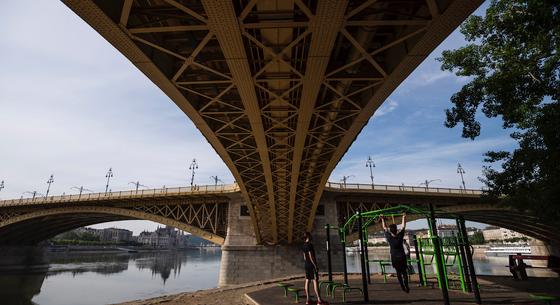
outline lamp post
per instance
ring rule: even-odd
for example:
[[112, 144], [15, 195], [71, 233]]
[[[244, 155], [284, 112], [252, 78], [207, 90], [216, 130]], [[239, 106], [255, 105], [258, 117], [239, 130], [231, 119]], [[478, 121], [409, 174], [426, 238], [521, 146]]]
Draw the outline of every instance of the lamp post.
[[48, 186], [45, 197], [48, 197], [48, 195], [50, 191], [51, 184], [54, 182], [54, 178], [53, 174], [51, 174], [47, 182]]
[[147, 187], [147, 186], [140, 184], [140, 182], [138, 181], [136, 182], [129, 182], [129, 184], [131, 184], [135, 185], [136, 190], [136, 194], [137, 193], [140, 186], [148, 188]]
[[375, 164], [371, 157], [372, 156], [368, 156], [368, 160], [366, 162], [366, 167], [369, 167], [371, 181], [372, 189], [374, 185], [373, 169], [375, 166]]
[[37, 196], [42, 196], [42, 194], [37, 192], [38, 191], [32, 191], [34, 192], [28, 191], [22, 193], [22, 198], [24, 194], [30, 194], [32, 195], [32, 199], [33, 201], [36, 197]]
[[3, 179], [0, 183], [0, 191], [5, 188], [4, 184], [4, 180]]
[[79, 191], [79, 198], [80, 198], [83, 192], [83, 191], [92, 192], [91, 190], [87, 189], [82, 186], [78, 187], [75, 186], [70, 188], [71, 189], [75, 189]]
[[350, 175], [348, 176], [342, 176], [344, 177], [340, 180], [343, 182], [344, 188], [346, 188], [346, 184], [348, 179], [354, 177], [354, 175]]
[[461, 179], [463, 187], [463, 190], [466, 190], [466, 188], [463, 174], [466, 173], [464, 169], [462, 167], [460, 163], [458, 163], [457, 169], [457, 173], [460, 174]]
[[189, 170], [191, 170], [191, 180], [190, 184], [191, 188], [193, 187], [194, 183], [195, 170], [198, 169], [198, 165], [195, 158], [193, 160], [189, 167]]
[[424, 185], [426, 186], [426, 190], [428, 190], [430, 182], [431, 183], [437, 181], [441, 181], [441, 179], [437, 179], [427, 180], [427, 178], [424, 182], [420, 183], [420, 185]]
[[210, 178], [214, 183], [217, 188], [218, 181], [219, 182], [225, 183], [220, 179], [217, 177], [219, 176], [211, 176]]
[[110, 168], [107, 173], [105, 177], [107, 178], [106, 189], [105, 188], [105, 193], [106, 195], [108, 191], [110, 178], [114, 177], [113, 176], [112, 168]]

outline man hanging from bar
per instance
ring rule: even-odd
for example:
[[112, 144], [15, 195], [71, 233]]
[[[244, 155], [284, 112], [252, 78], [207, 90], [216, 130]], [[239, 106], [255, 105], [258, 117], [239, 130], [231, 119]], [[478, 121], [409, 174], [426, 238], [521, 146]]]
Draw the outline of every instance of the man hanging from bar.
[[390, 247], [391, 260], [393, 268], [396, 270], [398, 280], [402, 290], [409, 294], [407, 266], [407, 257], [404, 248], [403, 244], [406, 225], [406, 213], [403, 213], [402, 217], [402, 221], [401, 230], [397, 231], [397, 224], [391, 224], [387, 228], [383, 215], [380, 215], [381, 220], [386, 239]]

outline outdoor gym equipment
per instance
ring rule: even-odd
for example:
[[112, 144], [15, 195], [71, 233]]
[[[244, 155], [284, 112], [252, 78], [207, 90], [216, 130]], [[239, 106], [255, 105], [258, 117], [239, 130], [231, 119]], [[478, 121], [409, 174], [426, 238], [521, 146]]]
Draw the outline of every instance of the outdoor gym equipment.
[[[430, 235], [426, 238], [419, 238], [413, 237], [416, 254], [416, 260], [409, 260], [409, 263], [417, 263], [420, 282], [423, 286], [428, 285], [425, 265], [435, 264], [437, 283], [442, 292], [444, 304], [449, 304], [449, 274], [447, 267], [458, 266], [458, 276], [457, 280], [460, 284], [460, 288], [465, 292], [474, 292], [476, 303], [481, 304], [480, 295], [472, 258], [472, 254], [467, 237], [467, 233], [464, 219], [460, 216], [438, 211], [430, 204], [429, 209], [425, 209], [401, 205], [373, 211], [358, 212], [350, 217], [338, 230], [343, 252], [344, 280], [344, 286], [348, 286], [348, 281], [346, 263], [346, 247], [347, 235], [357, 232], [358, 236], [364, 301], [368, 302], [369, 298], [367, 286], [371, 281], [369, 271], [369, 262], [376, 262], [380, 264], [382, 272], [389, 263], [381, 261], [368, 259], [367, 246], [368, 226], [379, 222], [381, 215], [388, 217], [402, 216], [403, 213], [421, 215], [427, 218]], [[438, 235], [436, 220], [436, 215], [441, 218], [456, 218], [458, 231], [457, 236], [441, 238]], [[337, 229], [327, 224], [327, 252], [329, 264], [329, 283], [327, 287], [335, 285], [332, 281], [330, 238], [330, 229]], [[431, 255], [430, 264], [425, 260], [424, 255]]]

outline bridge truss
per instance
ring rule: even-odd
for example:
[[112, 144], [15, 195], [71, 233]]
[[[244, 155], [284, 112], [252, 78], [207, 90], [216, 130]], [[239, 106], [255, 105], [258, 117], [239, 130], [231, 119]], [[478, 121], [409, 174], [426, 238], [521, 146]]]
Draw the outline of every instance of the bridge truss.
[[379, 106], [400, 83], [446, 36], [480, 4], [482, 0], [374, 0], [358, 1], [336, 0], [129, 0], [113, 1], [91, 0], [62, 0], [128, 58], [172, 99], [192, 120], [222, 158], [233, 174], [247, 202], [258, 241], [267, 244], [290, 243], [312, 227], [315, 212], [328, 177], [342, 156]]

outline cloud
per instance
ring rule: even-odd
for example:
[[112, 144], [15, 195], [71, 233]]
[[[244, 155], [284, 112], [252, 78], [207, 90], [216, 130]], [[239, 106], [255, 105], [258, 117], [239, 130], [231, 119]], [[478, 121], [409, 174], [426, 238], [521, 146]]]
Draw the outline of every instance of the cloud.
[[383, 103], [381, 107], [378, 108], [374, 114], [374, 117], [380, 117], [385, 115], [393, 111], [397, 108], [398, 104], [398, 102], [394, 100], [389, 98]]
[[[399, 185], [403, 182], [407, 185], [417, 185], [426, 179], [442, 179], [434, 184], [434, 186], [457, 188], [460, 184], [455, 170], [459, 161], [467, 172], [466, 179], [467, 187], [474, 188], [479, 188], [483, 185], [477, 178], [482, 175], [481, 161], [483, 153], [489, 150], [510, 148], [515, 142], [511, 139], [499, 137], [480, 140], [446, 144], [423, 141], [395, 147], [391, 150], [385, 150], [372, 156], [376, 164], [374, 177], [376, 184], [384, 184]], [[351, 183], [369, 183], [369, 169], [365, 167], [365, 157], [345, 157], [333, 172], [329, 180], [337, 183], [343, 175], [353, 175]]]

